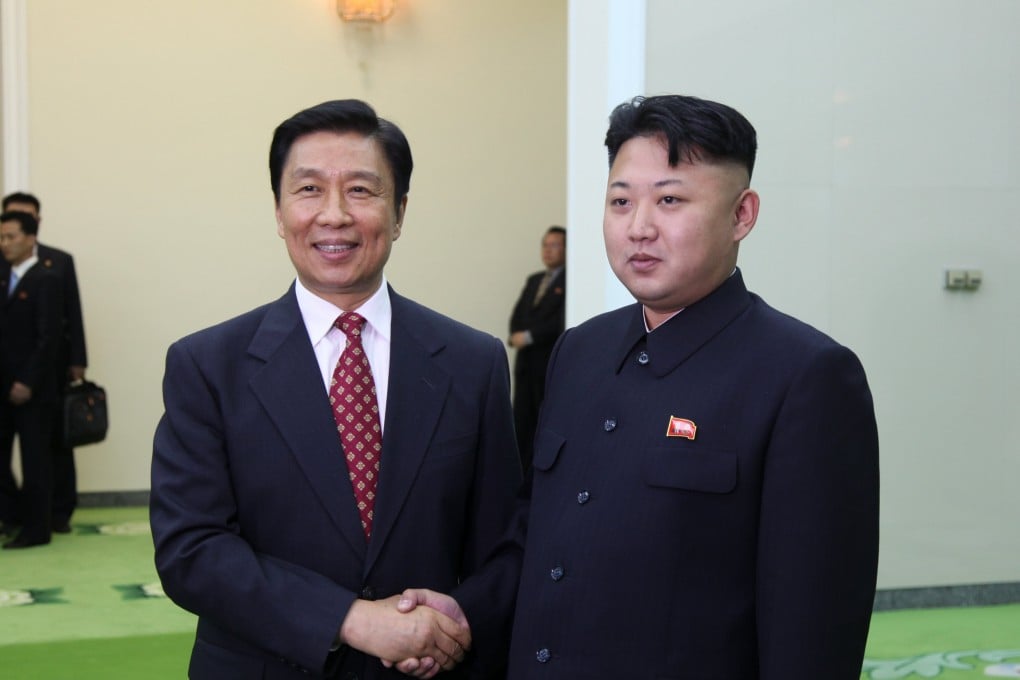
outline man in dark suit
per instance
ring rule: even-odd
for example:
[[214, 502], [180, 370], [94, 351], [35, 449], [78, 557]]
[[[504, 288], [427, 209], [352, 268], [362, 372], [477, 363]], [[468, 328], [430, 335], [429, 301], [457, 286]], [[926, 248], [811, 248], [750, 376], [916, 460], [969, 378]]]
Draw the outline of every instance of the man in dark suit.
[[[357, 99], [324, 103], [296, 114], [276, 128], [270, 151], [270, 172], [278, 227], [298, 277], [281, 299], [174, 343], [168, 352], [164, 385], [165, 413], [155, 433], [150, 506], [156, 563], [166, 594], [199, 617], [190, 678], [402, 678], [394, 664], [422, 678], [452, 667], [452, 677], [485, 677], [502, 663], [516, 581], [497, 572], [476, 573], [508, 524], [520, 478], [509, 397], [509, 372], [502, 342], [401, 297], [388, 286], [382, 272], [404, 220], [413, 161], [403, 132]], [[454, 595], [444, 614], [424, 606], [402, 614], [396, 606], [403, 588], [425, 586]]]
[[[53, 272], [61, 282], [63, 302], [63, 323], [56, 350], [57, 354], [59, 385], [62, 394], [69, 383], [83, 380], [87, 363], [86, 349], [80, 296], [73, 257], [65, 251], [36, 242], [36, 254], [41, 266]], [[52, 529], [58, 533], [70, 533], [70, 520], [78, 502], [74, 456], [73, 448], [63, 445], [62, 421], [58, 412], [54, 418], [53, 453], [52, 459], [53, 481]], [[30, 193], [16, 192], [3, 197], [3, 212], [17, 211], [30, 213], [41, 225], [41, 204], [37, 197]], [[5, 263], [0, 270], [0, 278], [6, 278], [9, 266]]]
[[[0, 401], [0, 519], [5, 527], [21, 524], [20, 532], [3, 545], [4, 549], [25, 548], [49, 543], [51, 539], [51, 489], [52, 423], [58, 397], [56, 350], [61, 327], [62, 305], [60, 283], [56, 276], [38, 262], [35, 252], [38, 223], [30, 214], [22, 212], [5, 212], [0, 217], [0, 248], [9, 267], [0, 289], [0, 393], [3, 397]], [[22, 485], [19, 494], [11, 469], [13, 438], [18, 437], [21, 454]]]
[[516, 434], [524, 470], [531, 464], [533, 440], [540, 406], [543, 398], [547, 364], [554, 345], [565, 327], [565, 289], [566, 285], [565, 256], [566, 230], [559, 226], [551, 226], [542, 239], [541, 256], [546, 269], [529, 276], [511, 315], [509, 345], [517, 350], [514, 366], [514, 391], [513, 406]]
[[756, 150], [756, 133], [747, 119], [729, 107], [688, 96], [638, 98], [614, 110], [606, 140], [611, 160], [603, 229], [610, 266], [638, 303], [594, 318], [562, 335], [550, 361], [548, 390], [538, 428], [532, 471], [531, 504], [509, 664], [510, 680], [546, 678], [858, 679], [875, 588], [878, 542], [878, 442], [871, 395], [858, 357], [821, 332], [775, 310], [746, 289], [736, 264], [739, 243], [755, 226], [760, 198], [749, 186]]

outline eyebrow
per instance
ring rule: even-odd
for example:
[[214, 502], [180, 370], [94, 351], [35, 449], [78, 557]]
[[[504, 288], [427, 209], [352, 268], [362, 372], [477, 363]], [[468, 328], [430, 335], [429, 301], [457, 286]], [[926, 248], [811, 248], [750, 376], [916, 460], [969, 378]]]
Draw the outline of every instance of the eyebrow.
[[[324, 177], [328, 174], [319, 168], [298, 166], [288, 175], [292, 178], [298, 179], [307, 177], [320, 178]], [[356, 170], [345, 173], [341, 173], [345, 181], [353, 179], [361, 179], [370, 181], [381, 184], [383, 179], [376, 173], [366, 170]]]
[[[657, 181], [651, 185], [656, 188], [660, 188], [676, 184], [680, 185], [684, 184], [683, 180], [675, 178], [671, 178]], [[617, 180], [609, 184], [610, 188], [616, 188], [627, 189], [631, 188], [631, 184], [621, 180]]]

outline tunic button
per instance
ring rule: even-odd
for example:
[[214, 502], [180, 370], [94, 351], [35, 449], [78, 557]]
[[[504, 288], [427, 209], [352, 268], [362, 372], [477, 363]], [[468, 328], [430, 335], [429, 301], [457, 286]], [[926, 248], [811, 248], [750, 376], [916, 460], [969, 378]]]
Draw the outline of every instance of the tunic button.
[[639, 364], [644, 365], [649, 364], [649, 357], [647, 353], [643, 351], [638, 354], [637, 360]]
[[581, 490], [577, 495], [577, 502], [582, 505], [588, 502], [590, 498], [590, 493], [586, 490]]
[[604, 421], [604, 430], [607, 432], [611, 432], [616, 429], [617, 425], [617, 420], [610, 418]]
[[536, 652], [536, 660], [540, 663], [545, 663], [549, 661], [551, 657], [551, 653], [547, 648], [543, 648]]
[[553, 581], [558, 581], [562, 579], [564, 575], [564, 571], [562, 567], [558, 566], [552, 568], [550, 572], [550, 576]]

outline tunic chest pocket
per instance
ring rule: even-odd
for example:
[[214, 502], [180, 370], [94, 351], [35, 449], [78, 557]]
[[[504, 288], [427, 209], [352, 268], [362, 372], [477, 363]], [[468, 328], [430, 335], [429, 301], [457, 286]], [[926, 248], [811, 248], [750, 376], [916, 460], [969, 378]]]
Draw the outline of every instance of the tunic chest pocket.
[[644, 482], [650, 486], [671, 488], [712, 493], [729, 493], [735, 489], [737, 478], [737, 455], [731, 452], [700, 449], [696, 451], [682, 450], [675, 448], [652, 448], [647, 450], [643, 471]]
[[533, 460], [533, 467], [539, 470], [547, 471], [553, 467], [557, 460], [561, 450], [566, 441], [565, 437], [550, 430], [544, 429], [539, 431], [536, 435]]

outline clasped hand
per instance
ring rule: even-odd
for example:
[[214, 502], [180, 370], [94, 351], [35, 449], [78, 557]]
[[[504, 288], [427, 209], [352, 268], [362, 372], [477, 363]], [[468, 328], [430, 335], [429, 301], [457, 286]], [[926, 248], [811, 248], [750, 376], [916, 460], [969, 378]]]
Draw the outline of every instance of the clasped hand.
[[395, 667], [402, 672], [417, 678], [432, 678], [441, 670], [450, 670], [462, 661], [471, 644], [470, 627], [459, 605], [449, 596], [423, 589], [410, 589], [399, 595], [378, 601], [356, 600], [340, 628], [341, 639], [353, 648], [380, 658], [385, 667]]

